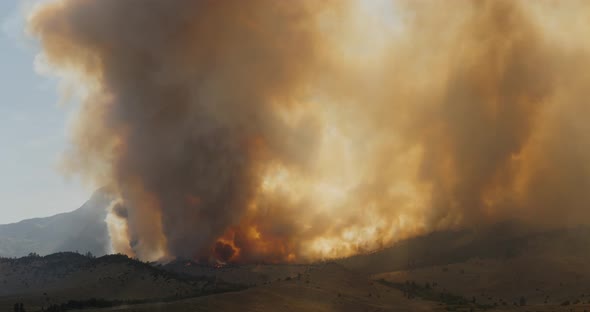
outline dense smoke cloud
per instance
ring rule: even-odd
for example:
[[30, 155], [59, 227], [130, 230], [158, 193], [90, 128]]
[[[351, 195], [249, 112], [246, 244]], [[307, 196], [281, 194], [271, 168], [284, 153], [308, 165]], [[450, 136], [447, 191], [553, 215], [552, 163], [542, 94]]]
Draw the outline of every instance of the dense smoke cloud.
[[[406, 141], [412, 144], [418, 141], [423, 149], [419, 178], [431, 185], [430, 222], [445, 226], [454, 223], [480, 224], [503, 218], [523, 218], [530, 222], [543, 224], [569, 222], [587, 217], [590, 198], [584, 190], [589, 186], [590, 176], [586, 163], [590, 158], [588, 137], [584, 138], [587, 127], [580, 117], [588, 110], [584, 92], [580, 92], [579, 85], [587, 85], [590, 81], [575, 69], [588, 63], [589, 57], [583, 54], [584, 44], [574, 37], [571, 42], [557, 42], [566, 36], [562, 33], [569, 27], [567, 19], [577, 10], [583, 15], [588, 9], [580, 3], [570, 3], [566, 15], [552, 14], [555, 4], [550, 2], [529, 3], [525, 2], [490, 1], [470, 3], [455, 3], [455, 13], [449, 13], [458, 23], [447, 28], [441, 23], [437, 28], [446, 30], [444, 35], [437, 39], [436, 23], [439, 13], [431, 11], [432, 6], [418, 7], [415, 22], [408, 27], [419, 30], [412, 34], [431, 39], [421, 48], [437, 47], [436, 56], [424, 56], [437, 68], [435, 87], [429, 87], [428, 95], [411, 99], [408, 104], [422, 106], [419, 113], [407, 108], [415, 122], [409, 130], [417, 136]], [[554, 38], [546, 30], [557, 27], [558, 35]]]
[[590, 125], [583, 119], [590, 110], [585, 102], [588, 79], [580, 69], [590, 61], [580, 36], [588, 25], [572, 23], [571, 15], [588, 13], [582, 2], [572, 2], [556, 11], [551, 2], [483, 1], [362, 2], [274, 1], [167, 1], [67, 0], [43, 4], [30, 16], [30, 32], [41, 41], [45, 60], [58, 71], [75, 75], [87, 90], [73, 134], [73, 144], [66, 157], [67, 168], [109, 188], [120, 199], [112, 206], [109, 221], [114, 249], [149, 259], [165, 257], [217, 258], [226, 261], [303, 261], [340, 256], [380, 248], [402, 238], [433, 229], [486, 223], [508, 218], [519, 218], [537, 224], [570, 223], [588, 215], [590, 178]]

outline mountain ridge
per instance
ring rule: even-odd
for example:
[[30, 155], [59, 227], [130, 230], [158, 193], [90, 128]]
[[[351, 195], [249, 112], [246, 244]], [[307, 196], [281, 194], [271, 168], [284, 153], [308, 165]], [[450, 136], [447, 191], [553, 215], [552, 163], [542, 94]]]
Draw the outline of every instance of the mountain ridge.
[[110, 246], [107, 227], [105, 221], [108, 207], [111, 201], [110, 197], [103, 189], [99, 189], [79, 208], [70, 212], [60, 213], [53, 216], [27, 219], [12, 223], [0, 225], [0, 257], [21, 257], [31, 253], [44, 255], [62, 251], [75, 251], [88, 252], [98, 255], [108, 254]]

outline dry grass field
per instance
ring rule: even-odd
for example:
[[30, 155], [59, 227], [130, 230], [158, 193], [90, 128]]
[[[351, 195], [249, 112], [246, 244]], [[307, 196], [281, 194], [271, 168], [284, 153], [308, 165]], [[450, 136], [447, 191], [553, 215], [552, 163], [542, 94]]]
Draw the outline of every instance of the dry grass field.
[[59, 253], [43, 257], [33, 256], [16, 259], [0, 259], [0, 311], [12, 311], [13, 303], [22, 302], [27, 311], [42, 311], [53, 305], [54, 311], [273, 311], [574, 311], [590, 311], [590, 258], [588, 228], [532, 232], [503, 227], [477, 233], [463, 232], [439, 232], [402, 242], [390, 248], [377, 252], [336, 261], [310, 264], [262, 264], [213, 266], [180, 259], [167, 264], [145, 263], [119, 255], [95, 258], [73, 253]]

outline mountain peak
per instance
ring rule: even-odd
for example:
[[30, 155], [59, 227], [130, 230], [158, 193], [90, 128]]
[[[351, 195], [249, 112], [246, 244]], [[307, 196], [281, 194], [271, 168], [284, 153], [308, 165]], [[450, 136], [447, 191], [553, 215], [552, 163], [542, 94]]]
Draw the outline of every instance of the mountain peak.
[[79, 208], [73, 211], [42, 218], [27, 219], [16, 223], [0, 225], [0, 257], [19, 257], [33, 252], [43, 255], [61, 251], [71, 251], [90, 252], [97, 255], [106, 254], [110, 246], [107, 227], [105, 221], [108, 207], [113, 198], [103, 187], [94, 192], [90, 199]]

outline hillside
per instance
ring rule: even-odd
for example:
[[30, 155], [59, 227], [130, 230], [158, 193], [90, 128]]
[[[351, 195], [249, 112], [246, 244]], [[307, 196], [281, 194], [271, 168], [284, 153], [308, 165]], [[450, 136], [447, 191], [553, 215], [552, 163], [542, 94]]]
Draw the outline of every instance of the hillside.
[[25, 297], [28, 307], [46, 307], [52, 304], [61, 304], [73, 300], [84, 301], [92, 298], [103, 299], [114, 302], [135, 302], [176, 299], [201, 295], [205, 293], [236, 289], [242, 286], [216, 282], [214, 279], [183, 276], [166, 271], [155, 265], [141, 262], [122, 255], [110, 255], [97, 258], [89, 257], [75, 253], [56, 253], [44, 257], [36, 256], [29, 256], [16, 259], [0, 258], [0, 310], [4, 311], [3, 306], [7, 307]]
[[[390, 311], [402, 307], [407, 311], [430, 311], [436, 307], [435, 303], [407, 300], [399, 291], [369, 280], [365, 275], [354, 272], [334, 263], [303, 265], [279, 265], [235, 266], [227, 268], [209, 267], [207, 276], [188, 275], [167, 271], [165, 266], [140, 262], [121, 255], [112, 255], [94, 258], [74, 253], [57, 253], [45, 257], [31, 256], [15, 259], [0, 259], [0, 311], [9, 310], [15, 302], [24, 302], [28, 311], [39, 311], [52, 305], [66, 306], [66, 310], [75, 310], [76, 305], [84, 303], [87, 312], [96, 303], [116, 306], [115, 310], [146, 311], [272, 311], [280, 310], [289, 311], [311, 310], [316, 311]], [[234, 276], [250, 285], [247, 289], [240, 284], [224, 282], [220, 278], [230, 279]], [[261, 276], [267, 276], [266, 280], [257, 284]], [[204, 265], [200, 270], [205, 271]]]
[[525, 310], [533, 306], [537, 311], [562, 310], [578, 309], [582, 311], [590, 309], [590, 248], [590, 228], [586, 226], [539, 231], [514, 231], [504, 225], [483, 231], [477, 235], [464, 231], [450, 233], [435, 233], [419, 238], [409, 240], [399, 245], [376, 253], [343, 260], [342, 262], [354, 265], [360, 270], [370, 272], [372, 280], [405, 292], [409, 296], [421, 300], [438, 300], [446, 303], [461, 306], [468, 304], [495, 309], [502, 311], [518, 309]]
[[[391, 288], [369, 280], [363, 275], [346, 269], [336, 263], [327, 263], [308, 266], [301, 274], [262, 284], [242, 291], [225, 293], [157, 304], [142, 304], [115, 308], [119, 311], [149, 312], [162, 311], [213, 311], [217, 312], [236, 311], [268, 312], [275, 311], [339, 311], [343, 312], [370, 311], [443, 311], [443, 307], [434, 302], [412, 300], [405, 298], [401, 292]], [[99, 309], [90, 311], [105, 311]]]
[[308, 271], [316, 266], [316, 264], [257, 264], [229, 265], [219, 267], [215, 267], [208, 265], [201, 264], [188, 260], [176, 260], [164, 265], [163, 268], [169, 271], [184, 275], [199, 277], [214, 277], [220, 280], [252, 286], [268, 284], [278, 280], [283, 280], [287, 278], [294, 278]]
[[32, 252], [43, 255], [64, 251], [78, 251], [83, 253], [90, 252], [96, 255], [105, 255], [109, 249], [109, 241], [107, 228], [105, 223], [106, 211], [110, 201], [107, 195], [99, 190], [83, 205], [78, 209], [71, 212], [55, 215], [50, 217], [29, 219], [10, 224], [0, 225], [0, 257], [22, 257]]
[[[369, 274], [427, 267], [435, 265], [442, 265], [461, 262], [474, 258], [490, 258], [494, 259], [510, 257], [523, 252], [533, 243], [544, 237], [562, 239], [570, 230], [561, 229], [551, 230], [542, 230], [531, 228], [515, 222], [506, 222], [479, 229], [466, 229], [439, 231], [401, 241], [390, 247], [374, 252], [366, 254], [361, 254], [337, 261], [348, 268]], [[586, 231], [590, 232], [590, 228], [580, 228]], [[575, 233], [572, 238], [576, 238]]]
[[303, 264], [254, 264], [215, 266], [179, 259], [166, 264], [144, 263], [119, 254], [95, 258], [73, 253], [58, 253], [43, 257], [37, 256], [0, 260], [0, 311], [17, 302], [25, 302], [30, 311], [37, 311], [52, 304], [65, 304], [68, 311], [83, 305], [87, 310], [106, 311], [93, 307], [102, 306], [107, 310], [146, 311], [389, 311], [549, 311], [590, 310], [590, 227], [581, 227], [544, 230], [528, 228], [511, 222], [477, 230], [442, 231], [407, 240], [381, 251], [331, 262]]

